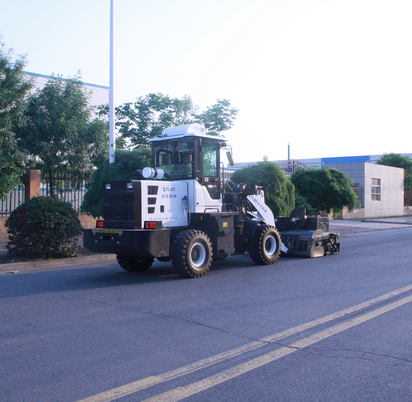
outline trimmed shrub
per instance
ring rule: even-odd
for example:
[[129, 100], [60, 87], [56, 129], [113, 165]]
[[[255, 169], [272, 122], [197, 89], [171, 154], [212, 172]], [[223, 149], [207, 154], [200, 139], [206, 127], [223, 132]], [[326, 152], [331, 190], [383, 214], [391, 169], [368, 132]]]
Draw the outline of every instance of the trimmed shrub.
[[321, 211], [326, 211], [329, 213], [333, 211], [338, 214], [345, 206], [351, 211], [357, 206], [357, 198], [356, 194], [352, 188], [353, 182], [347, 175], [335, 169], [327, 167], [321, 168], [299, 169], [294, 173], [291, 179], [297, 191], [301, 195], [305, 198], [310, 206], [318, 213]]
[[71, 204], [53, 197], [35, 197], [22, 204], [11, 213], [5, 224], [9, 237], [9, 241], [7, 247], [9, 254], [16, 257], [33, 258], [63, 258], [72, 257], [77, 255], [77, 242], [82, 232], [82, 227], [77, 215]]
[[235, 183], [244, 183], [250, 185], [255, 185], [262, 186], [265, 194], [265, 202], [272, 211], [275, 217], [280, 216], [289, 216], [295, 205], [295, 189], [292, 183], [286, 178], [284, 173], [278, 164], [266, 161], [255, 165], [247, 166], [237, 171], [231, 176], [231, 180]]
[[295, 208], [306, 208], [306, 212], [307, 216], [315, 216], [317, 215], [317, 211], [311, 206], [305, 197], [301, 195], [298, 191], [295, 191]]
[[104, 193], [103, 182], [129, 180], [133, 178], [132, 173], [139, 169], [143, 169], [144, 167], [151, 166], [151, 148], [140, 147], [136, 150], [132, 151], [124, 151], [122, 150], [116, 151], [115, 158], [116, 159], [115, 163], [109, 165], [108, 160], [106, 161], [95, 170], [93, 174], [93, 181], [90, 187], [86, 193], [81, 207], [81, 211], [89, 214], [96, 218], [99, 217], [104, 217]]

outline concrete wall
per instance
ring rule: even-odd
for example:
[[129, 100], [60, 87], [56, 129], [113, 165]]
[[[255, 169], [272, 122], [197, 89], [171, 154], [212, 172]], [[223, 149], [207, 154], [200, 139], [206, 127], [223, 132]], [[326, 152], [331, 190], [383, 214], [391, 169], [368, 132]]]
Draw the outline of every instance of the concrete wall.
[[[398, 216], [404, 215], [404, 169], [361, 162], [359, 163], [351, 163], [331, 164], [329, 166], [342, 172], [352, 179], [355, 184], [361, 206], [362, 207], [350, 214], [343, 214], [343, 218], [368, 218]], [[380, 179], [381, 183], [381, 200], [376, 200], [372, 199], [372, 179]]]
[[[404, 169], [374, 164], [365, 164], [365, 209], [367, 213], [366, 217], [381, 217], [402, 215], [404, 211]], [[381, 201], [372, 200], [371, 183], [373, 178], [377, 178], [381, 179]]]
[[0, 217], [0, 241], [7, 241], [8, 239], [7, 231], [4, 225], [4, 224], [7, 219], [6, 217]]

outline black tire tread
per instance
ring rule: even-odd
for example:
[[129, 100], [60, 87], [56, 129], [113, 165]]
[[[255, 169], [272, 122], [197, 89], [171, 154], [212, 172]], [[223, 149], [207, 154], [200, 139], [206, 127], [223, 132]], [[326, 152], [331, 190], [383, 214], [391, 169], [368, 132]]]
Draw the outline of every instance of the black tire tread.
[[[210, 239], [204, 232], [192, 229], [189, 229], [178, 234], [174, 240], [171, 247], [170, 253], [173, 267], [180, 276], [187, 278], [196, 278], [204, 276], [209, 271], [213, 256], [212, 247]], [[187, 254], [190, 243], [197, 238], [201, 238], [207, 244], [208, 250], [208, 255], [207, 262], [202, 270], [198, 270], [196, 271], [191, 268], [189, 263]]]
[[[280, 253], [281, 238], [279, 232], [275, 227], [267, 225], [261, 225], [256, 227], [256, 231], [254, 236], [250, 243], [249, 250], [249, 254], [253, 262], [259, 265], [270, 265], [275, 263], [279, 259]], [[264, 240], [269, 231], [277, 237], [277, 251], [276, 255], [272, 258], [268, 259], [265, 255], [263, 249]]]

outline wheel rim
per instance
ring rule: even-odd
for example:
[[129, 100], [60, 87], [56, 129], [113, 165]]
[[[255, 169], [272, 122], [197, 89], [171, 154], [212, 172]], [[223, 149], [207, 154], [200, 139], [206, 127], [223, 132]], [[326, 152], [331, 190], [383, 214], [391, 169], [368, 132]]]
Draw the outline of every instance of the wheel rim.
[[196, 242], [192, 247], [190, 252], [190, 256], [192, 264], [195, 268], [200, 268], [205, 262], [207, 257], [207, 253], [206, 248], [204, 244], [199, 242]]
[[276, 254], [277, 250], [277, 242], [275, 236], [271, 235], [270, 235], [265, 239], [264, 250], [266, 255], [270, 257]]

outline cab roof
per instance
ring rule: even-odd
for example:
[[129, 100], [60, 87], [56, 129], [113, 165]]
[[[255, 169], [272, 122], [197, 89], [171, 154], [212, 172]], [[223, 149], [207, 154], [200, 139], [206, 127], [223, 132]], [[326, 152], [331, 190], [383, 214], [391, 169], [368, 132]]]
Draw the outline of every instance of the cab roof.
[[192, 136], [211, 139], [223, 142], [227, 141], [225, 137], [220, 137], [207, 134], [204, 126], [200, 124], [194, 123], [193, 124], [171, 127], [164, 129], [161, 135], [155, 138], [149, 140], [149, 142], [161, 141], [168, 139], [175, 139], [187, 137], [194, 137]]

